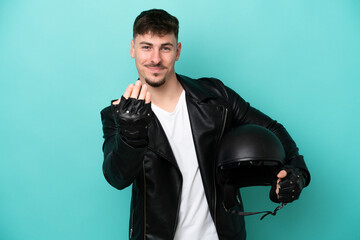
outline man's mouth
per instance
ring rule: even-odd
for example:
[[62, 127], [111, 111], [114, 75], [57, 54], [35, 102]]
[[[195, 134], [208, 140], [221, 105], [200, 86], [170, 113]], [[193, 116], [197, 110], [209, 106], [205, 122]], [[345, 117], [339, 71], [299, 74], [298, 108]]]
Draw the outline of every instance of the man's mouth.
[[150, 71], [155, 72], [159, 72], [165, 69], [165, 68], [164, 66], [152, 65], [145, 65]]

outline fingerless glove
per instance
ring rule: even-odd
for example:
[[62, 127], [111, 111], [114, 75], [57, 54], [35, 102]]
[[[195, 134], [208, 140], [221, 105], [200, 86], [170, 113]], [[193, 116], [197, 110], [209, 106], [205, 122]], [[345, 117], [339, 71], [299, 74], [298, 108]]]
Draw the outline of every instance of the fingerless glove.
[[270, 198], [272, 202], [278, 203], [282, 202], [283, 203], [289, 203], [299, 198], [301, 192], [305, 184], [305, 179], [303, 174], [301, 170], [300, 169], [289, 166], [290, 167], [284, 167], [284, 169], [287, 173], [286, 177], [284, 178], [279, 182], [279, 187], [280, 185], [278, 196], [277, 196], [276, 192], [277, 180], [274, 180], [270, 191]]
[[148, 127], [152, 120], [154, 115], [150, 103], [146, 104], [144, 100], [140, 100], [133, 98], [129, 98], [127, 99], [122, 96], [119, 104], [115, 105], [112, 104], [112, 108], [115, 120], [116, 125], [119, 131], [120, 136], [125, 142], [131, 146], [136, 147], [142, 147], [147, 145], [148, 141]]

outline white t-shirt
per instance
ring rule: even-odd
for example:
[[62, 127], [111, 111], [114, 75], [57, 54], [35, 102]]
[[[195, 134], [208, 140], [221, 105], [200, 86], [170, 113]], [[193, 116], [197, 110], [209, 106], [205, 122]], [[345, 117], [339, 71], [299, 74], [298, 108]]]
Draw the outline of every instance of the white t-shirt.
[[152, 109], [159, 120], [165, 132], [170, 144], [178, 165], [182, 174], [183, 180], [180, 209], [177, 228], [174, 239], [177, 240], [187, 240], [191, 239], [202, 240], [218, 240], [217, 234], [212, 217], [211, 217], [203, 186], [194, 145], [190, 123], [185, 96], [185, 91], [183, 90], [176, 107], [174, 111], [170, 113], [152, 104]]

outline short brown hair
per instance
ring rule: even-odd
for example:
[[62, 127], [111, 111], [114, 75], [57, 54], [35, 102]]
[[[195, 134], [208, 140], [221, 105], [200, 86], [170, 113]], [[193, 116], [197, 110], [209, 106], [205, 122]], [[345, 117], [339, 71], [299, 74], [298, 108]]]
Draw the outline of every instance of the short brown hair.
[[152, 9], [150, 10], [144, 11], [135, 19], [133, 27], [133, 36], [134, 40], [138, 34], [142, 35], [147, 33], [151, 33], [157, 35], [163, 35], [171, 33], [174, 33], [176, 39], [178, 39], [179, 24], [178, 19], [170, 14], [164, 10], [160, 9]]

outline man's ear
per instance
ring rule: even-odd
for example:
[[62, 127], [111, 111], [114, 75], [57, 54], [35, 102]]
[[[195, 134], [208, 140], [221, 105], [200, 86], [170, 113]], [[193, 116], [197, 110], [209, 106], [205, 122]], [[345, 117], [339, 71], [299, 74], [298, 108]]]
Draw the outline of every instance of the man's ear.
[[130, 53], [132, 58], [136, 57], [135, 56], [134, 44], [135, 44], [133, 39], [131, 40]]
[[181, 48], [182, 46], [180, 42], [178, 44], [177, 42], [176, 56], [176, 60], [177, 62], [180, 56], [181, 50]]

